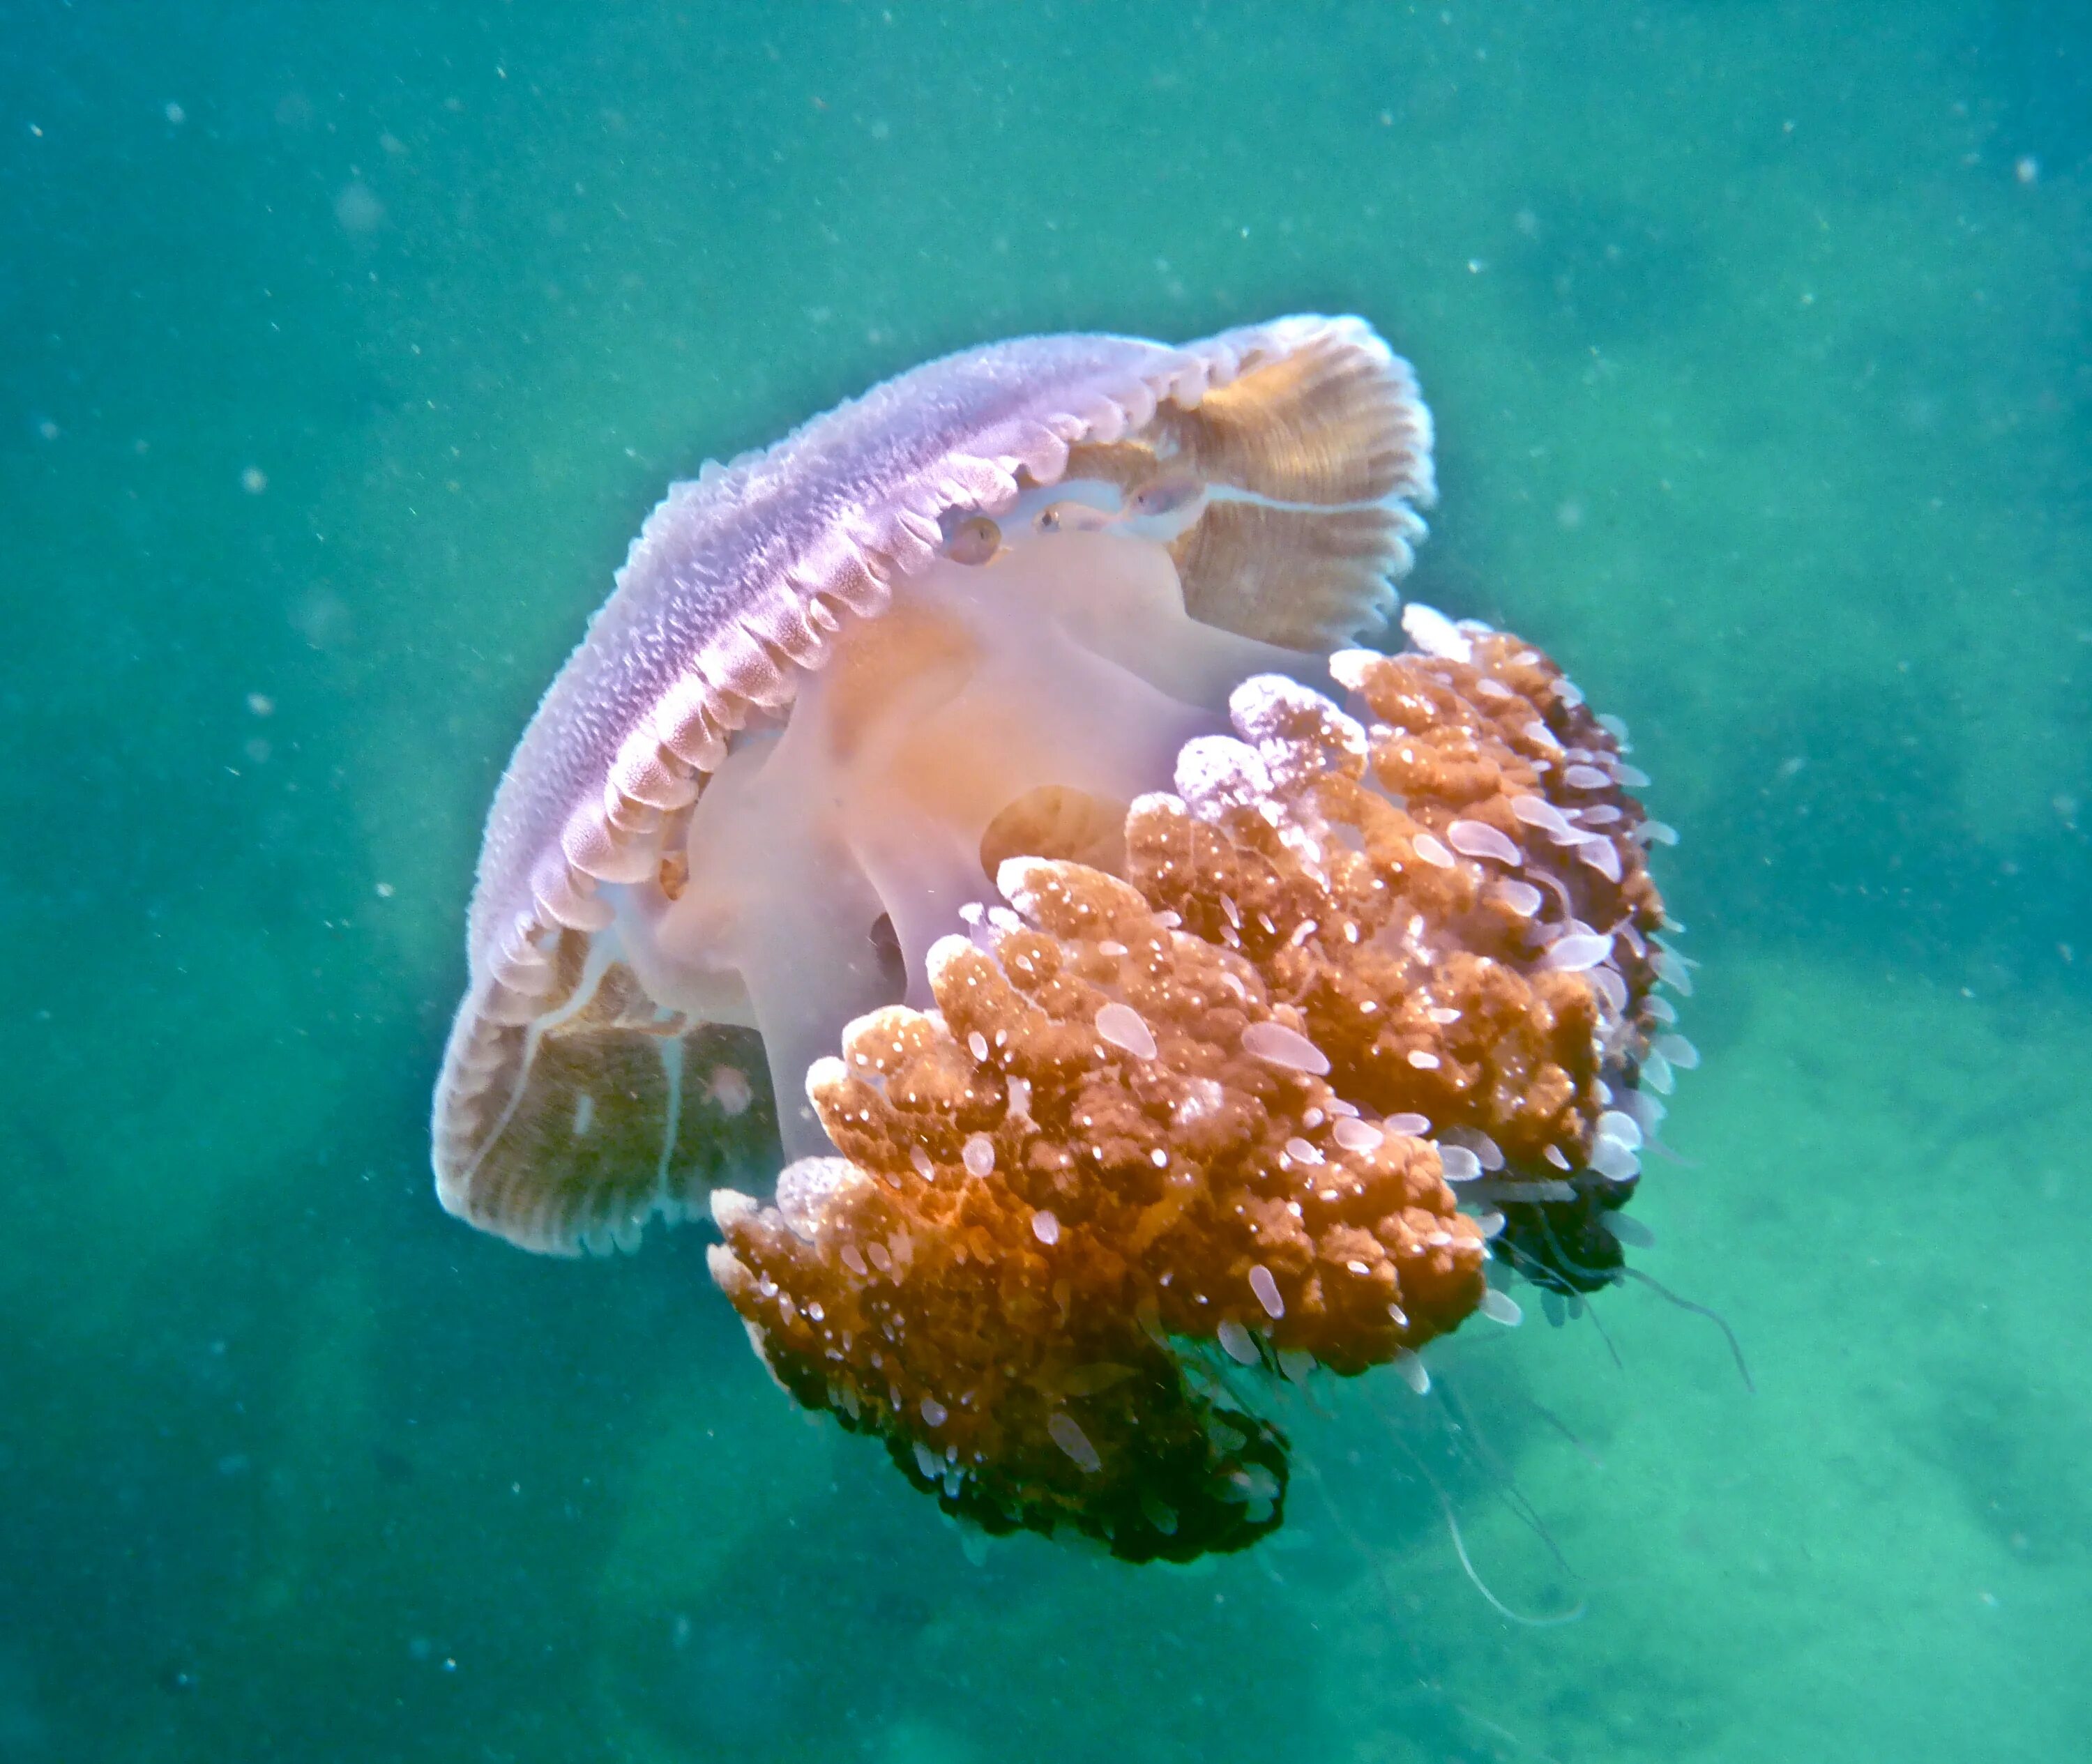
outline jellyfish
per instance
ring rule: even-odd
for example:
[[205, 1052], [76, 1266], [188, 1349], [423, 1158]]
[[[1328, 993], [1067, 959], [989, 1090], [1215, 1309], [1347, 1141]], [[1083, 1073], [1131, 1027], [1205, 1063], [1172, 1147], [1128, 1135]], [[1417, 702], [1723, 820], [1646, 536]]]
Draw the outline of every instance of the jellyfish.
[[450, 1210], [527, 1248], [562, 1254], [632, 1247], [652, 1216], [712, 1217], [711, 1273], [775, 1377], [798, 1401], [880, 1441], [909, 1481], [984, 1530], [1081, 1533], [1134, 1561], [1243, 1548], [1282, 1522], [1290, 1447], [1258, 1394], [1271, 1382], [1393, 1364], [1420, 1382], [1420, 1349], [1491, 1303], [1492, 1259], [1561, 1295], [1611, 1278], [1656, 1106], [1640, 1089], [1670, 1017], [1658, 986], [1682, 975], [1645, 857], [1653, 837], [1619, 740], [1550, 658], [1517, 637], [1411, 605], [1398, 654], [1359, 646], [1388, 627], [1433, 490], [1430, 421], [1411, 371], [1361, 320], [1297, 316], [1180, 347], [1096, 335], [1022, 339], [931, 362], [750, 456], [673, 488], [635, 541], [615, 591], [533, 720], [495, 799], [469, 922], [470, 984], [448, 1045], [434, 1112], [438, 1193]]

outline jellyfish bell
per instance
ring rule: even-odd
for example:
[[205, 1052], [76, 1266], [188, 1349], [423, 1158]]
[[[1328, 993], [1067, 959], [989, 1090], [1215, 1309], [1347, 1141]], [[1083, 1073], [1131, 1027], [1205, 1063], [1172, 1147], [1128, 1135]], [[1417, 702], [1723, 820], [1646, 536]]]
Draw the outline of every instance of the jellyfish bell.
[[1176, 347], [1111, 336], [1037, 337], [977, 349], [921, 367], [811, 422], [781, 443], [673, 486], [636, 538], [612, 594], [540, 705], [500, 784], [487, 826], [469, 925], [469, 984], [447, 1045], [433, 1113], [438, 1192], [448, 1209], [530, 1250], [567, 1253], [633, 1244], [650, 1217], [685, 1217], [716, 1181], [766, 1158], [773, 1132], [793, 1157], [832, 1149], [802, 1096], [804, 1074], [854, 1018], [900, 1000], [928, 1002], [927, 951], [1014, 854], [1111, 859], [1123, 813], [1191, 739], [1224, 732], [1229, 690], [1258, 671], [1321, 678], [1324, 655], [1385, 622], [1432, 494], [1429, 420], [1408, 369], [1361, 320], [1301, 317]]

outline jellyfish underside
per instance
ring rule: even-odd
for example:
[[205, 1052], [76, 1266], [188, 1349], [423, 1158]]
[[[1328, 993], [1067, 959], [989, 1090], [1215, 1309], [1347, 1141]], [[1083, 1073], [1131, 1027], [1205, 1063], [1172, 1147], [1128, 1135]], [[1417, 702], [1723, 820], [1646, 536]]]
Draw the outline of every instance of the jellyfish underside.
[[1225, 729], [1227, 693], [1246, 674], [1278, 670], [1308, 681], [1327, 678], [1323, 659], [1203, 625], [1189, 616], [1167, 543], [1198, 504], [1174, 486], [1144, 500], [1105, 483], [1076, 481], [1025, 497], [996, 524], [992, 556], [978, 516], [957, 521], [944, 555], [901, 586], [883, 616], [845, 626], [824, 668], [808, 675], [782, 720], [741, 731], [695, 807], [663, 876], [603, 890], [616, 915], [610, 936], [646, 995], [663, 1010], [694, 1019], [746, 1024], [761, 1031], [788, 1159], [831, 1149], [802, 1091], [807, 1067], [834, 1048], [845, 1023], [884, 1004], [928, 1004], [925, 957], [968, 904], [992, 899], [996, 864], [1015, 854], [1070, 858], [1109, 869], [1127, 805], [1169, 769], [1185, 741]]
[[1243, 1549], [1282, 1521], [1290, 1451], [1283, 1432], [1256, 1416], [1256, 1390], [1322, 1368], [1347, 1376], [1392, 1361], [1425, 1389], [1418, 1351], [1485, 1305], [1490, 1236], [1545, 1291], [1572, 1272], [1602, 1284], [1584, 1230], [1560, 1234], [1576, 1208], [1594, 1239], [1636, 1187], [1636, 1062], [1647, 1048], [1664, 923], [1611, 732], [1547, 659], [1514, 637], [1412, 608], [1411, 651], [1340, 653], [1327, 666], [1365, 720], [1289, 677], [1251, 677], [1230, 695], [1230, 737], [1196, 740], [1178, 754], [1173, 782], [1130, 806], [1120, 874], [1074, 858], [1013, 858], [996, 877], [1005, 908], [929, 952], [930, 1004], [869, 1013], [807, 1074], [806, 1091], [841, 1157], [813, 1157], [780, 1178], [776, 1205], [715, 1191], [711, 1268], [772, 1371], [800, 1401], [878, 1437], [915, 1485], [985, 1528], [1081, 1533], [1134, 1561]]

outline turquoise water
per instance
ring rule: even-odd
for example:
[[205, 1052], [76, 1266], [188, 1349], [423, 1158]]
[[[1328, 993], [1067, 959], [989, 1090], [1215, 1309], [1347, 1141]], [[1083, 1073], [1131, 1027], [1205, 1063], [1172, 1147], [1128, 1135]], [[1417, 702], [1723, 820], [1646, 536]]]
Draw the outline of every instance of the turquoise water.
[[[8, 1208], [0, 1261], [0, 1759], [1454, 1759], [2060, 1758], [2092, 1735], [2092, 1304], [2086, 1286], [2092, 875], [2092, 30], [2068, 4], [818, 8], [218, 4], [6, 8], [0, 28], [0, 1040]], [[1364, 312], [1416, 362], [1440, 421], [1442, 500], [1412, 591], [1542, 642], [1634, 729], [1653, 810], [1686, 832], [1661, 873], [1703, 967], [1684, 1024], [1702, 1048], [1638, 1208], [1660, 1238], [1643, 1266], [1735, 1327], [1757, 1386], [1747, 1392], [1714, 1326], [1637, 1286], [1602, 1295], [1591, 1319], [1447, 1343], [1429, 1400], [1383, 1373], [1292, 1416], [1307, 1466], [1277, 1540], [1195, 1572], [1136, 1568], [1028, 1538], [972, 1557], [871, 1446], [797, 1414], [764, 1377], [687, 1230], [611, 1264], [535, 1261], [442, 1215], [427, 1176], [426, 1095], [463, 971], [460, 926], [482, 814], [508, 750], [662, 486], [931, 353], [1019, 331], [1100, 327], [1179, 337], [1295, 309]], [[1555, 1627], [1509, 1623], [1464, 1576], [1447, 1516], [1497, 1601]]]

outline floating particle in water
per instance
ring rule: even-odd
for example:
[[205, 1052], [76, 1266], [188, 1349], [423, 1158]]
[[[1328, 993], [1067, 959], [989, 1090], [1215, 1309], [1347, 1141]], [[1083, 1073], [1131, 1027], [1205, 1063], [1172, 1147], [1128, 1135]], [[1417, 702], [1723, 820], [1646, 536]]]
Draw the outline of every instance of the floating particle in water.
[[724, 1065], [714, 1070], [707, 1088], [710, 1098], [723, 1113], [730, 1118], [737, 1118], [746, 1112], [753, 1102], [753, 1087], [746, 1074], [737, 1067]]
[[333, 210], [339, 225], [352, 235], [367, 235], [383, 225], [387, 213], [383, 202], [367, 184], [357, 179], [348, 184], [335, 197]]

